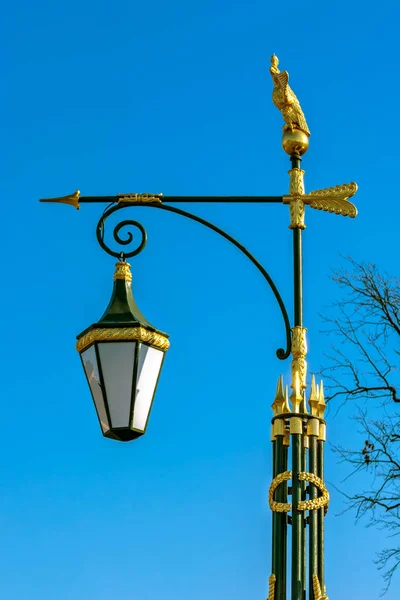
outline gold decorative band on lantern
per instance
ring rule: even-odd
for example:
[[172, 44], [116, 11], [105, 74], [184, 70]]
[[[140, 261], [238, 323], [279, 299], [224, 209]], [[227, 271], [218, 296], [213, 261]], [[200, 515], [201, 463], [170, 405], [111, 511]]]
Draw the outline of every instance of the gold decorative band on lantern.
[[151, 345], [164, 351], [168, 350], [170, 343], [166, 337], [158, 333], [150, 331], [142, 327], [129, 327], [123, 328], [119, 327], [117, 328], [95, 328], [85, 334], [77, 341], [76, 348], [78, 352], [81, 352], [93, 343], [95, 342], [114, 341], [140, 341]]
[[121, 280], [132, 281], [132, 275], [130, 269], [130, 264], [124, 261], [120, 261], [116, 263], [116, 269], [114, 275], [114, 280]]
[[[300, 501], [297, 506], [297, 510], [301, 511], [312, 510], [317, 510], [321, 508], [325, 508], [325, 514], [326, 514], [329, 501], [329, 493], [322, 480], [314, 474], [306, 472], [300, 472], [297, 478], [301, 481], [308, 481], [314, 485], [322, 492], [321, 496], [315, 499], [305, 500]], [[278, 474], [273, 480], [270, 486], [268, 496], [270, 509], [274, 512], [290, 512], [292, 509], [292, 503], [288, 503], [276, 502], [274, 499], [274, 493], [281, 483], [288, 481], [292, 478], [292, 471], [285, 471], [285, 472]]]

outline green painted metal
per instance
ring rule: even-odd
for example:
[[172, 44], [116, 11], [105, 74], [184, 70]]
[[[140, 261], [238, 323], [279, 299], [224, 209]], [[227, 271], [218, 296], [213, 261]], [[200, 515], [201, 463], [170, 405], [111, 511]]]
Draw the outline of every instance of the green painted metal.
[[[303, 597], [306, 598], [307, 582], [307, 527], [305, 521], [303, 531], [302, 548], [303, 546]], [[303, 472], [307, 471], [307, 452], [304, 446], [304, 434], [302, 437], [302, 470]], [[305, 480], [302, 483], [302, 499], [305, 500], [306, 498], [306, 489], [307, 485]]]
[[[293, 229], [293, 251], [294, 267], [293, 271], [294, 275], [294, 326], [302, 326], [303, 318], [303, 308], [302, 285], [302, 229]], [[300, 168], [301, 158], [296, 155], [291, 157], [292, 168]]]
[[[277, 547], [277, 529], [278, 531], [277, 522], [277, 513], [273, 511], [272, 516], [272, 556], [271, 573], [276, 573], [277, 565], [277, 557], [278, 555], [276, 545]], [[272, 479], [276, 478], [278, 465], [277, 464], [277, 458], [276, 441], [275, 438], [272, 442]]]
[[[162, 196], [162, 203], [209, 203], [240, 203], [244, 202], [261, 203], [283, 203], [283, 196]], [[120, 200], [120, 196], [81, 196], [79, 199], [79, 204], [86, 203], [116, 203]], [[49, 202], [52, 200], [44, 199], [40, 199], [40, 202]]]
[[304, 571], [304, 551], [303, 544], [304, 512], [297, 509], [298, 504], [301, 499], [302, 493], [302, 483], [298, 478], [298, 474], [302, 468], [302, 434], [291, 434], [292, 454], [292, 570], [291, 593], [291, 600], [304, 600], [304, 585], [303, 581]]
[[[318, 510], [318, 575], [322, 590], [324, 590], [324, 522], [325, 516], [323, 508]], [[324, 442], [321, 440], [317, 440], [318, 466], [318, 476], [324, 481]]]
[[[291, 347], [291, 337], [290, 322], [286, 308], [281, 296], [276, 286], [268, 272], [254, 256], [241, 244], [234, 238], [226, 232], [212, 223], [193, 214], [175, 207], [158, 204], [137, 204], [133, 203], [125, 203], [107, 208], [98, 223], [96, 231], [97, 238], [99, 243], [104, 250], [113, 256], [119, 255], [111, 250], [104, 242], [104, 227], [106, 219], [112, 214], [120, 210], [135, 207], [149, 207], [174, 213], [201, 224], [217, 233], [236, 247], [254, 264], [267, 282], [277, 301], [283, 317], [286, 335], [286, 349], [280, 347], [276, 352], [277, 357], [281, 360], [287, 359], [290, 355]], [[128, 233], [127, 240], [121, 241], [119, 234], [120, 228], [127, 224], [131, 224], [138, 228], [138, 222], [125, 220], [114, 228], [114, 238], [118, 244], [127, 245], [132, 240], [132, 235]], [[127, 256], [137, 254], [143, 246], [145, 236], [140, 225], [139, 229], [142, 231], [142, 242], [138, 248], [134, 252], [124, 254]]]
[[294, 321], [295, 326], [302, 326], [303, 320], [303, 305], [302, 282], [302, 231], [299, 229], [293, 229], [293, 245], [294, 267]]
[[104, 313], [98, 322], [93, 324], [78, 335], [77, 340], [92, 329], [102, 328], [138, 327], [142, 326], [148, 330], [155, 332], [167, 337], [168, 335], [154, 327], [144, 316], [141, 312], [136, 303], [132, 293], [131, 283], [125, 280], [118, 279], [114, 281], [113, 289], [110, 301]]
[[[275, 538], [275, 571], [272, 572], [276, 575], [275, 600], [286, 600], [286, 559], [285, 555], [286, 537], [286, 513], [281, 513], [275, 512], [276, 523]], [[283, 472], [284, 458], [283, 436], [276, 436], [276, 475]], [[275, 495], [278, 502], [285, 502], [284, 486], [281, 484], [276, 491]]]
[[[313, 600], [313, 582], [312, 577], [314, 574], [318, 574], [318, 514], [316, 510], [311, 510], [309, 513], [309, 586], [310, 590], [309, 595], [310, 600]], [[317, 460], [317, 436], [309, 436], [309, 472], [318, 475]], [[318, 494], [317, 489], [311, 482], [309, 485], [309, 495], [310, 499], [316, 499]]]
[[[282, 533], [283, 549], [282, 553], [283, 557], [282, 562], [282, 596], [281, 600], [286, 600], [287, 586], [287, 534], [288, 516], [285, 512], [282, 516]], [[288, 470], [288, 447], [283, 444], [282, 453], [283, 460], [282, 467], [282, 471], [284, 472]], [[288, 485], [286, 481], [282, 485], [282, 502], [287, 503], [288, 499]]]
[[[291, 584], [292, 596], [291, 600], [304, 600], [305, 590], [305, 571], [306, 567], [305, 556], [306, 551], [305, 546], [305, 523], [304, 512], [299, 511], [295, 508], [302, 498], [304, 488], [302, 482], [298, 478], [299, 472], [303, 469], [304, 463], [304, 447], [303, 435], [299, 434], [291, 434], [292, 452], [292, 502], [293, 506], [292, 511], [292, 582]], [[294, 266], [293, 270], [294, 278], [294, 325], [302, 327], [303, 323], [302, 269], [302, 230], [297, 228], [293, 230], [293, 262]], [[300, 168], [301, 160], [300, 156], [294, 155], [290, 157], [292, 168]]]

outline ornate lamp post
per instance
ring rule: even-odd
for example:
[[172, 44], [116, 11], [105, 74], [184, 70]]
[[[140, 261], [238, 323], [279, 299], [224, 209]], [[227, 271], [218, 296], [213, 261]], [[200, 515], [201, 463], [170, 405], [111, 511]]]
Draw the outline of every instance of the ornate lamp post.
[[[306, 330], [303, 324], [302, 279], [302, 233], [305, 228], [305, 206], [345, 216], [356, 217], [357, 209], [347, 200], [357, 192], [356, 184], [352, 183], [305, 193], [304, 172], [300, 167], [302, 158], [308, 148], [310, 132], [298, 100], [288, 84], [288, 72], [279, 70], [277, 56], [272, 56], [270, 71], [274, 85], [272, 99], [284, 118], [282, 145], [291, 162], [289, 195], [279, 196], [239, 197], [165, 196], [158, 194], [121, 194], [101, 197], [81, 196], [79, 190], [69, 196], [40, 200], [69, 204], [79, 209], [82, 203], [113, 203], [104, 213], [97, 226], [97, 240], [106, 253], [119, 258], [114, 277], [114, 289], [110, 303], [102, 318], [79, 335], [77, 345], [96, 409], [103, 435], [121, 441], [129, 441], [144, 434], [147, 424], [165, 353], [169, 346], [168, 336], [149, 323], [138, 309], [132, 295], [130, 267], [126, 260], [142, 251], [146, 243], [146, 232], [139, 222], [131, 220], [121, 221], [114, 229], [114, 240], [124, 247], [132, 242], [132, 233], [121, 239], [120, 230], [127, 226], [137, 227], [143, 235], [139, 246], [131, 252], [114, 252], [104, 241], [104, 223], [110, 215], [126, 208], [141, 206], [172, 212], [195, 221], [211, 229], [229, 241], [248, 257], [267, 281], [281, 309], [286, 333], [286, 348], [277, 349], [277, 357], [282, 361], [292, 355], [290, 395], [281, 375], [278, 381], [275, 398], [273, 402], [272, 435], [273, 480], [269, 492], [269, 503], [272, 513], [272, 561], [268, 600], [326, 600], [324, 569], [324, 520], [330, 496], [324, 484], [324, 443], [326, 439], [325, 406], [322, 380], [318, 385], [313, 375], [307, 400]], [[168, 204], [180, 202], [251, 202], [288, 204], [290, 211], [290, 228], [293, 232], [294, 282], [294, 313], [292, 327], [282, 298], [267, 271], [235, 238], [206, 220]], [[287, 584], [287, 541], [291, 529], [291, 583]]]

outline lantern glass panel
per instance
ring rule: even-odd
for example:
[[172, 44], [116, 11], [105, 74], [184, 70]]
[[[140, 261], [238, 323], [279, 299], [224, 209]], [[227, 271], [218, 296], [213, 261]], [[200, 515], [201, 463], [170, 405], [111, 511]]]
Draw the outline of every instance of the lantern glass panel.
[[156, 349], [140, 343], [139, 353], [137, 379], [136, 380], [136, 396], [134, 408], [132, 427], [137, 430], [144, 431], [146, 427], [150, 409], [159, 375], [164, 354], [161, 350]]
[[110, 428], [105, 407], [103, 392], [101, 386], [97, 362], [97, 359], [94, 345], [83, 352], [81, 356], [82, 362], [98, 415], [101, 426], [104, 433], [108, 431]]
[[132, 392], [132, 388], [135, 360], [136, 342], [110, 342], [106, 343], [99, 343], [98, 347], [102, 373], [111, 421], [112, 428], [125, 427], [129, 427]]

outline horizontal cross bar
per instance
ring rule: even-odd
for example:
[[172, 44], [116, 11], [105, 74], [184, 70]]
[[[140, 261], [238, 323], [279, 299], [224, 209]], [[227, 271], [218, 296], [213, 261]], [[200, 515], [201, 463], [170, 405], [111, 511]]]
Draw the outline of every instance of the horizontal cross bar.
[[[242, 202], [263, 203], [283, 203], [283, 196], [162, 196], [162, 203], [199, 203], [203, 202], [208, 203], [238, 203]], [[121, 196], [81, 196], [79, 199], [79, 204], [84, 203], [109, 203], [121, 201]]]

